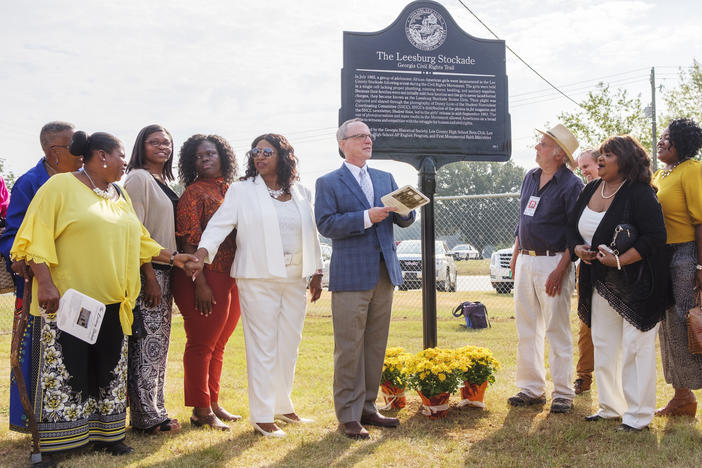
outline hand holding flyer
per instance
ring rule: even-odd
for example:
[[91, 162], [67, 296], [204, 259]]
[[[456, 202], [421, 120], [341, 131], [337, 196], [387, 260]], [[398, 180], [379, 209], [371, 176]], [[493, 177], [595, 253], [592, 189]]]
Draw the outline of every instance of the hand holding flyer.
[[73, 289], [69, 289], [64, 292], [60, 299], [57, 314], [57, 325], [59, 329], [76, 337], [90, 344], [94, 344], [97, 338], [106, 308], [104, 304], [92, 298]]
[[397, 209], [397, 213], [403, 216], [407, 216], [411, 211], [426, 204], [430, 201], [425, 195], [410, 185], [406, 185], [382, 197], [381, 200], [385, 206], [392, 207]]

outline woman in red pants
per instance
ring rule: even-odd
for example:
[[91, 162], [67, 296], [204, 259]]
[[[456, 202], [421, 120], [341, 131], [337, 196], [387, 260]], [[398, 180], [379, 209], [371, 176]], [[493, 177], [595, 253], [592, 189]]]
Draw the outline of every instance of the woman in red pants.
[[[185, 405], [194, 407], [190, 422], [197, 427], [207, 426], [226, 431], [231, 429], [225, 422], [239, 420], [240, 416], [231, 414], [219, 406], [219, 382], [222, 369], [224, 349], [239, 320], [240, 314], [238, 293], [235, 281], [229, 274], [235, 253], [235, 233], [231, 233], [224, 242], [213, 262], [205, 267], [203, 275], [199, 275], [194, 282], [184, 274], [176, 274], [173, 278], [173, 293], [175, 301], [183, 317], [187, 340], [184, 355], [184, 383]], [[209, 220], [222, 203], [225, 194], [237, 171], [235, 155], [229, 144], [221, 136], [197, 134], [189, 138], [182, 146], [179, 158], [179, 178], [186, 188], [177, 206], [176, 233], [181, 251], [194, 252]]]

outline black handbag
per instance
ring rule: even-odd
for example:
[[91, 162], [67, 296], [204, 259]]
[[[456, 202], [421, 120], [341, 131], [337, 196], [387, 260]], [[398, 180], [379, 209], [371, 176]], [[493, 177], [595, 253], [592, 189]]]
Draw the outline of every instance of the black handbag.
[[614, 255], [621, 255], [632, 247], [638, 238], [638, 230], [634, 225], [626, 223], [616, 225], [610, 246], [613, 251]]
[[480, 302], [465, 301], [457, 306], [457, 307], [453, 312], [454, 317], [459, 317], [463, 315], [466, 321], [467, 328], [480, 329], [491, 327], [488, 317], [488, 313], [485, 305]]

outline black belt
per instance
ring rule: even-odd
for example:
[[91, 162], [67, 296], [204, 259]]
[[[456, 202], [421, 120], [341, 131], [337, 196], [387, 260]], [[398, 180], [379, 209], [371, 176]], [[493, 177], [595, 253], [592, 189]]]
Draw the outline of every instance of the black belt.
[[158, 270], [168, 271], [172, 269], [173, 268], [169, 265], [161, 264], [153, 262], [151, 264], [153, 269]]
[[554, 256], [560, 253], [562, 253], [562, 251], [559, 252], [551, 250], [535, 250], [519, 249], [519, 253], [526, 255], [533, 256]]

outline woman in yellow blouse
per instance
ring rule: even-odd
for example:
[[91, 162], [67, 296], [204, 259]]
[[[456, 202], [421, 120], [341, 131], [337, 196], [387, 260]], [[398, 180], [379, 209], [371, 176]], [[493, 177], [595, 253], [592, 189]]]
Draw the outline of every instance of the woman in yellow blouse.
[[[132, 309], [140, 290], [139, 267], [146, 262], [155, 260], [182, 267], [189, 260], [198, 261], [193, 256], [164, 249], [152, 239], [137, 218], [128, 195], [113, 183], [121, 178], [125, 169], [124, 149], [120, 141], [108, 133], [96, 133], [90, 136], [76, 131], [70, 146], [71, 154], [84, 157], [83, 171], [56, 175], [46, 182], [36, 194], [18, 231], [11, 252], [13, 260], [26, 260], [34, 274], [32, 314], [41, 316], [41, 339], [37, 341], [38, 351], [36, 412], [42, 454], [72, 449], [94, 441], [94, 448], [118, 455], [130, 453], [132, 449], [124, 444], [127, 385], [127, 335], [131, 335]], [[105, 304], [106, 310], [96, 343], [92, 345], [57, 328], [57, 311], [60, 297], [70, 287]]]
[[662, 208], [667, 234], [667, 243], [671, 256], [671, 278], [675, 305], [667, 310], [659, 331], [663, 368], [666, 381], [672, 384], [675, 390], [674, 396], [667, 405], [655, 413], [660, 416], [675, 416], [682, 415], [695, 416], [697, 407], [696, 398], [690, 389], [702, 389], [702, 355], [694, 355], [688, 352], [685, 316], [694, 305], [696, 292], [702, 285], [702, 162], [692, 159], [702, 146], [702, 129], [690, 119], [679, 119], [671, 122], [661, 135], [657, 145], [658, 158], [666, 167], [656, 172], [653, 182], [658, 188], [658, 197]]

